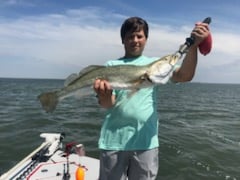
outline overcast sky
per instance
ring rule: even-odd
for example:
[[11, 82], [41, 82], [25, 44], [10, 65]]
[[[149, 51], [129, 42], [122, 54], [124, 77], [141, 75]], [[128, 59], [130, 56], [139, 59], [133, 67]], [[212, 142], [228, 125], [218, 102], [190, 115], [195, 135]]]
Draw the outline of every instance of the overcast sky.
[[196, 22], [201, 21], [206, 17], [211, 16], [212, 22], [210, 26], [213, 39], [213, 48], [210, 54], [205, 56], [199, 54], [199, 61], [194, 82], [227, 83], [240, 83], [240, 12], [240, 0], [234, 0], [223, 1], [217, 0], [186, 1], [172, 0], [151, 1], [130, 0], [30, 0], [0, 0], [0, 77], [37, 78], [64, 78], [71, 74], [79, 71], [88, 65], [97, 64], [104, 64], [107, 60], [116, 59], [122, 56], [124, 52], [122, 46], [119, 32], [121, 24], [127, 17], [134, 16], [139, 16], [145, 19], [149, 23], [150, 29], [148, 42], [145, 51], [145, 55], [149, 56], [160, 57], [165, 55], [174, 53], [189, 35]]

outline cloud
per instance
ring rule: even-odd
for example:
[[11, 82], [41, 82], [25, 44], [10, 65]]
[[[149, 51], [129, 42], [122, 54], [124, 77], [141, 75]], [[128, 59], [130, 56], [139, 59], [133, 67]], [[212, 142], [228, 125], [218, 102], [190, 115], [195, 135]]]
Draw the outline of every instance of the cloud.
[[[77, 72], [84, 67], [91, 64], [104, 64], [107, 60], [117, 58], [123, 55], [123, 48], [121, 43], [119, 31], [121, 23], [126, 17], [123, 15], [99, 8], [91, 7], [81, 9], [71, 9], [67, 10], [63, 13], [56, 13], [33, 16], [23, 16], [16, 19], [2, 19], [0, 22], [0, 59], [1, 63], [0, 70], [0, 76], [9, 76], [43, 78], [64, 78], [71, 73]], [[233, 81], [239, 81], [236, 76], [240, 77], [239, 72], [232, 73], [228, 68], [229, 64], [234, 64], [239, 57], [238, 51], [240, 47], [239, 43], [240, 39], [238, 33], [222, 31], [220, 28], [213, 28], [213, 37], [214, 41], [212, 53], [205, 57], [199, 55], [199, 63], [197, 75], [194, 81], [217, 81], [220, 79], [212, 75], [219, 73], [217, 69], [221, 67], [225, 67], [225, 74], [234, 74], [231, 76]], [[158, 24], [148, 19], [150, 26], [150, 35], [145, 53], [150, 56], [163, 56], [170, 53], [174, 53], [190, 33], [192, 25], [183, 24], [183, 26], [177, 28], [173, 25], [169, 24]], [[240, 68], [240, 64], [235, 64], [234, 68]], [[203, 77], [206, 75], [210, 76], [213, 78]], [[228, 80], [223, 78], [225, 83]], [[229, 63], [226, 68], [226, 62]]]
[[20, 6], [25, 7], [23, 6], [31, 7], [35, 6], [35, 4], [31, 2], [24, 0], [1, 0], [0, 8], [1, 7], [9, 7], [13, 6], [12, 7], [16, 6]]

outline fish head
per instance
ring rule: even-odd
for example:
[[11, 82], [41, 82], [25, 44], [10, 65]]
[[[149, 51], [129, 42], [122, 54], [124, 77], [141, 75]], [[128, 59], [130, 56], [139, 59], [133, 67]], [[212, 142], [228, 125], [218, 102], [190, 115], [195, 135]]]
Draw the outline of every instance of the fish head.
[[173, 73], [174, 67], [174, 66], [176, 63], [177, 58], [176, 57], [172, 55], [168, 55], [158, 60], [151, 64], [151, 65], [147, 74], [150, 81], [156, 84], [164, 84], [168, 82], [168, 81], [171, 77]]

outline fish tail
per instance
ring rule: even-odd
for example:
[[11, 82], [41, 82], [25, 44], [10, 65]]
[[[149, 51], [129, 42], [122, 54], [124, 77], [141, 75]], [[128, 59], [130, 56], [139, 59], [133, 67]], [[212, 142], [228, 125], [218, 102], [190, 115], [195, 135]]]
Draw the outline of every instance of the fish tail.
[[42, 107], [47, 113], [51, 113], [55, 110], [59, 100], [58, 101], [57, 91], [53, 91], [55, 92], [49, 92], [43, 93], [38, 96], [38, 98], [41, 103]]

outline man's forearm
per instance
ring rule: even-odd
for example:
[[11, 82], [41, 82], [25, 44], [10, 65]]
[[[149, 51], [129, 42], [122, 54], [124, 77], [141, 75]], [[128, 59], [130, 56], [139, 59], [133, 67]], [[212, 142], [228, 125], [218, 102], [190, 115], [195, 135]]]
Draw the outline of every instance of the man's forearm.
[[195, 46], [191, 46], [193, 47], [190, 47], [188, 52], [185, 57], [180, 68], [176, 70], [173, 74], [172, 80], [176, 82], [184, 82], [191, 81], [193, 79], [195, 72], [197, 64], [197, 59], [198, 57], [197, 52], [197, 48]]

